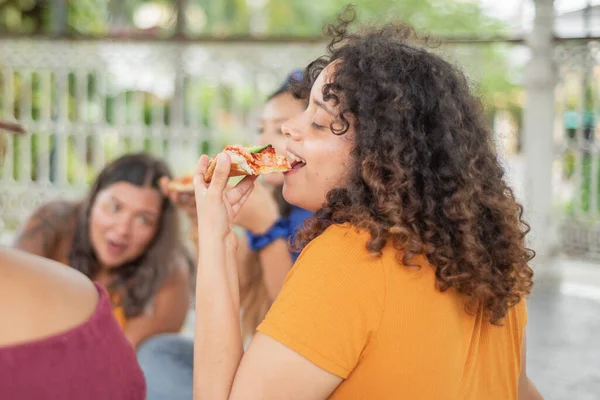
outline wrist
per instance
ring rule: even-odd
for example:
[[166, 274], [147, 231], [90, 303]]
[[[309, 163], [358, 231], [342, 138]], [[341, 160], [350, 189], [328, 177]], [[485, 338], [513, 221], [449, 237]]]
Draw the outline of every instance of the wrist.
[[253, 226], [249, 227], [248, 231], [255, 235], [262, 235], [269, 231], [280, 219], [279, 215], [271, 215], [271, 216], [258, 220]]
[[276, 222], [269, 227], [263, 234], [255, 234], [251, 232], [247, 232], [248, 246], [253, 252], [258, 252], [272, 243], [281, 239], [288, 240], [289, 234], [289, 221], [285, 218], [279, 218]]

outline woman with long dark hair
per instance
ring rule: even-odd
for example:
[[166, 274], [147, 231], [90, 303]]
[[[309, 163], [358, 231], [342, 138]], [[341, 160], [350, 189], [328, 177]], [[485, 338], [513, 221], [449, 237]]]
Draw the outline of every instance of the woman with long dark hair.
[[36, 210], [25, 224], [17, 238], [15, 247], [69, 265], [106, 288], [111, 297], [115, 316], [123, 329], [126, 336], [134, 347], [150, 336], [158, 333], [179, 331], [183, 324], [190, 302], [190, 263], [181, 240], [176, 210], [170, 200], [162, 195], [159, 188], [160, 178], [172, 176], [165, 163], [147, 154], [132, 154], [120, 157], [105, 167], [97, 177], [85, 199], [79, 202], [56, 201], [45, 204]]
[[290, 203], [314, 212], [296, 238], [303, 251], [245, 353], [239, 322], [240, 300], [236, 254], [238, 242], [231, 225], [253, 189], [255, 177], [246, 177], [232, 189], [227, 187], [231, 159], [223, 152], [209, 185], [202, 178], [210, 160], [205, 155], [199, 160], [195, 182], [199, 225], [199, 259], [197, 271], [194, 391], [197, 399], [450, 399], [541, 399], [526, 374], [525, 326], [528, 320], [525, 299], [532, 287], [532, 271], [528, 264], [534, 253], [523, 244], [528, 227], [522, 218], [522, 209], [506, 182], [478, 101], [471, 93], [464, 73], [422, 45], [413, 28], [395, 24], [354, 33], [347, 29], [353, 16], [328, 29], [332, 39], [328, 54], [309, 65], [297, 93], [310, 101], [305, 111], [282, 125], [293, 169], [285, 174], [283, 196]]

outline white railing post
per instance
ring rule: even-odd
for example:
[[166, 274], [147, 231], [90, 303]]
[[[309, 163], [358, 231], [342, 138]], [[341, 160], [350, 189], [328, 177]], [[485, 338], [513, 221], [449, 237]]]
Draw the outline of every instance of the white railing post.
[[526, 101], [524, 112], [524, 149], [525, 171], [525, 215], [532, 228], [528, 245], [536, 251], [541, 258], [550, 255], [555, 246], [555, 238], [552, 217], [552, 167], [554, 156], [553, 147], [555, 103], [556, 72], [554, 58], [554, 0], [535, 0], [535, 16], [533, 28], [527, 40], [532, 55], [525, 72]]

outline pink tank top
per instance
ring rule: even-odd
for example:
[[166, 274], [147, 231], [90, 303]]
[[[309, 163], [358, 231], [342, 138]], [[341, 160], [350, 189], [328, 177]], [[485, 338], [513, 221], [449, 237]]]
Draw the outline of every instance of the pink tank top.
[[0, 399], [38, 400], [42, 399], [55, 400], [83, 399], [90, 400], [144, 400], [146, 392], [144, 376], [138, 365], [135, 352], [125, 338], [122, 331], [112, 313], [112, 306], [105, 289], [95, 283], [100, 296], [97, 308], [92, 316], [83, 324], [62, 333], [35, 341], [0, 348]]

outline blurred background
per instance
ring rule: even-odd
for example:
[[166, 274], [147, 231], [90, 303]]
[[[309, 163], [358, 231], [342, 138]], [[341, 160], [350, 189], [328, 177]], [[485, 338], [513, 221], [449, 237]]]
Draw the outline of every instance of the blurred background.
[[[0, 127], [0, 243], [9, 244], [23, 219], [40, 203], [56, 197], [78, 198], [106, 162], [125, 152], [146, 151], [165, 157], [176, 174], [190, 172], [200, 154], [217, 152], [225, 143], [252, 143], [259, 111], [266, 97], [290, 70], [303, 66], [324, 53], [323, 24], [332, 21], [347, 1], [253, 0], [0, 0], [0, 114], [5, 130]], [[435, 50], [465, 69], [486, 110], [486, 116], [509, 179], [525, 208], [533, 229], [530, 240], [539, 255], [534, 264], [538, 283], [530, 300], [529, 339], [529, 372], [547, 399], [600, 399], [600, 165], [598, 143], [600, 112], [600, 0], [355, 0], [361, 22], [377, 23], [400, 19], [439, 39]], [[21, 128], [26, 132], [16, 136], [7, 133]]]

